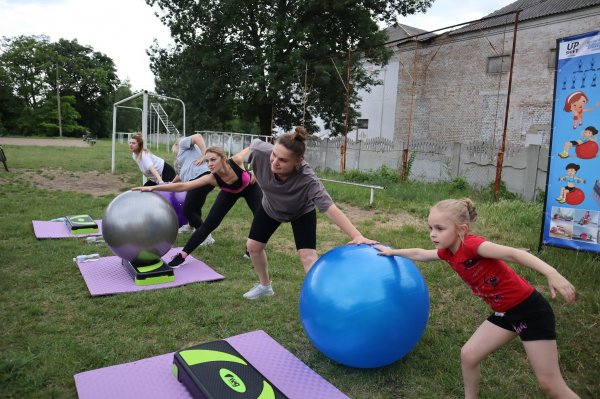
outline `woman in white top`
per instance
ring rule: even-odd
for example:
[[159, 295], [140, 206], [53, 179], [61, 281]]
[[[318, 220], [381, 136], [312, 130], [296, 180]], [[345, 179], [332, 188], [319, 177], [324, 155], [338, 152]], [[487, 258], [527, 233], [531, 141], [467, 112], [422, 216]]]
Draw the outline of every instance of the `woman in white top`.
[[170, 165], [161, 158], [153, 154], [145, 148], [142, 134], [138, 133], [131, 136], [129, 143], [129, 148], [132, 153], [133, 160], [137, 163], [140, 170], [149, 180], [143, 185], [148, 186], [160, 184], [172, 181], [176, 175], [175, 171], [171, 165]]

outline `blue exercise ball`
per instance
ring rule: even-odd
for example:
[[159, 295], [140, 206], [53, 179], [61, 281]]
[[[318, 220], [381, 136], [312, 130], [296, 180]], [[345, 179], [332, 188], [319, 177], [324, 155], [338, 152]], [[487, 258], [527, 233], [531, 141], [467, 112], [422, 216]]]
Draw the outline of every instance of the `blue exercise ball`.
[[299, 312], [302, 325], [309, 339], [317, 349], [330, 359], [345, 365], [358, 368], [373, 368], [385, 366], [402, 358], [415, 347], [425, 330], [429, 316], [429, 298], [427, 286], [417, 266], [410, 260], [399, 257], [388, 257], [377, 255], [378, 251], [368, 244], [342, 246], [332, 249], [319, 258], [307, 275], [302, 285], [299, 302]]

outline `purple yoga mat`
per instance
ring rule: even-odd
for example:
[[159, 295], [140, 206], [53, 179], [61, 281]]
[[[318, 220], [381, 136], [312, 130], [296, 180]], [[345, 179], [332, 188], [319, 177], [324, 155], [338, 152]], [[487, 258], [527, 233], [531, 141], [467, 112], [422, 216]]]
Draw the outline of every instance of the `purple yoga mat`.
[[[185, 387], [171, 374], [174, 352], [163, 355], [80, 373], [74, 376], [78, 394], [80, 399], [113, 398], [191, 398]], [[258, 330], [225, 339], [261, 373], [290, 399], [348, 399], [348, 397], [302, 362], [262, 330]]]
[[98, 233], [72, 234], [65, 222], [61, 222], [43, 221], [36, 220], [32, 221], [35, 237], [39, 239], [52, 238], [70, 238], [77, 237], [98, 236], [102, 236], [102, 220], [95, 220], [96, 223], [99, 229]]
[[[186, 263], [177, 269], [174, 269], [175, 281], [166, 283], [144, 286], [140, 286], [136, 285], [132, 278], [121, 262], [121, 258], [115, 256], [103, 257], [96, 261], [80, 262], [76, 262], [87, 286], [92, 296], [108, 295], [112, 294], [150, 290], [180, 286], [196, 282], [220, 280], [225, 277], [215, 271], [203, 262], [190, 255], [186, 260]], [[167, 263], [183, 248], [173, 248], [162, 257]]]

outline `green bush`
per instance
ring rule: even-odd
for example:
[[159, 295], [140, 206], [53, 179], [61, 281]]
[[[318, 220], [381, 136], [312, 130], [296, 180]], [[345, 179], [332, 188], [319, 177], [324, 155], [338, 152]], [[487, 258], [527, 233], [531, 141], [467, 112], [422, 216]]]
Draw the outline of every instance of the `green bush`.
[[450, 182], [451, 191], [454, 192], [458, 192], [462, 193], [468, 191], [470, 188], [469, 184], [465, 177], [461, 176], [459, 176], [455, 178]]
[[399, 171], [392, 169], [385, 165], [383, 165], [375, 171], [362, 171], [354, 169], [346, 171], [341, 177], [342, 180], [360, 183], [385, 186], [398, 183], [400, 180], [400, 176]]
[[[520, 196], [507, 190], [506, 186], [504, 181], [501, 181], [499, 190], [498, 201], [503, 199], [507, 200], [511, 200], [518, 199]], [[491, 181], [481, 192], [483, 199], [493, 201], [495, 198], [494, 191], [495, 185], [495, 181]]]

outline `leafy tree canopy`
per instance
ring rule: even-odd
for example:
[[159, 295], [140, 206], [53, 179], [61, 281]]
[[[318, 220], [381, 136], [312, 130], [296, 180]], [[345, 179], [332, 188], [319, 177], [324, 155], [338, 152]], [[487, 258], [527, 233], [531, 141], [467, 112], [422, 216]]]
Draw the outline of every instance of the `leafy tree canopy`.
[[[0, 41], [0, 82], [2, 86], [0, 92], [0, 105], [10, 104], [11, 114], [2, 114], [2, 125], [18, 130], [13, 132], [30, 135], [39, 133], [50, 134], [50, 130], [57, 124], [57, 114], [54, 120], [43, 118], [52, 118], [49, 99], [54, 98], [54, 104], [58, 103], [56, 95], [59, 91], [61, 98], [61, 116], [74, 116], [79, 120], [78, 124], [67, 121], [65, 133], [75, 135], [88, 129], [99, 135], [107, 135], [110, 130], [113, 94], [119, 82], [114, 62], [104, 54], [95, 51], [90, 47], [81, 45], [75, 40], [70, 41], [62, 39], [55, 43], [50, 42], [48, 36], [20, 36], [11, 38], [3, 37]], [[54, 133], [58, 134], [58, 127]]]
[[[116, 127], [117, 132], [136, 132], [141, 131], [143, 101], [141, 97], [137, 97], [119, 106], [117, 110]], [[130, 81], [127, 79], [116, 88], [112, 102], [115, 103], [119, 101], [130, 97], [134, 94], [132, 90]]]
[[[345, 79], [349, 53], [351, 69], [350, 106], [358, 102], [357, 91], [377, 82], [360, 67], [360, 61], [383, 66], [389, 59], [389, 52], [383, 45], [387, 39], [386, 34], [378, 28], [378, 23], [391, 25], [398, 16], [422, 12], [432, 5], [433, 0], [306, 0], [284, 1], [248, 0], [197, 1], [177, 0], [146, 0], [146, 4], [159, 6], [163, 13], [160, 20], [170, 28], [176, 46], [163, 50], [155, 44], [150, 50], [151, 67], [157, 78], [157, 90], [182, 98], [198, 115], [192, 123], [201, 123], [203, 127], [225, 127], [229, 121], [240, 118], [250, 121], [258, 120], [261, 134], [271, 134], [273, 124], [287, 129], [302, 122], [311, 131], [317, 130], [312, 118], [320, 116], [333, 134], [343, 132], [346, 94]], [[349, 115], [351, 120], [356, 116], [351, 106]], [[364, 52], [358, 49], [371, 49]]]

